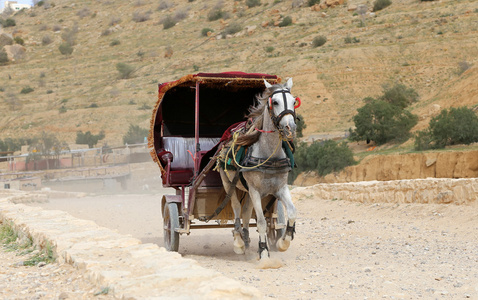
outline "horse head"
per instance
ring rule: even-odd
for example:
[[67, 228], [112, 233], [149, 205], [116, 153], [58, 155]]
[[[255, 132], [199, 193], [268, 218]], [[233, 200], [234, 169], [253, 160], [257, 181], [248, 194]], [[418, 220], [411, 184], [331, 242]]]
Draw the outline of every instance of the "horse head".
[[284, 85], [280, 84], [272, 85], [265, 80], [264, 81], [267, 91], [270, 94], [267, 105], [273, 123], [280, 133], [283, 139], [289, 141], [295, 138], [296, 132], [296, 118], [297, 120], [295, 109], [300, 106], [300, 99], [293, 96], [290, 92], [293, 84], [291, 77]]

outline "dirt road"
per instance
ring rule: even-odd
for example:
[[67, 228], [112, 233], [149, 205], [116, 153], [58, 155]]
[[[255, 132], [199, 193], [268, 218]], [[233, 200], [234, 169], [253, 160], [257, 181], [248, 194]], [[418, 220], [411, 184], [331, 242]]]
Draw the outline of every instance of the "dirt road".
[[[244, 282], [259, 289], [265, 297], [281, 299], [458, 299], [478, 299], [478, 206], [432, 205], [406, 204], [372, 204], [368, 205], [350, 202], [314, 199], [303, 193], [294, 197], [299, 214], [296, 237], [288, 251], [284, 253], [272, 252], [271, 257], [282, 265], [279, 269], [259, 269], [256, 257], [258, 238], [255, 232], [251, 232], [252, 246], [247, 255], [235, 255], [232, 249], [232, 235], [230, 229], [194, 230], [190, 236], [181, 236], [179, 252], [184, 256], [199, 261], [202, 266], [217, 270], [227, 276]], [[91, 197], [62, 199], [50, 199], [49, 203], [35, 204], [46, 209], [58, 209], [67, 211], [75, 217], [92, 220], [101, 225], [138, 238], [145, 243], [156, 243], [162, 246], [162, 225], [160, 203], [161, 195], [111, 195]]]

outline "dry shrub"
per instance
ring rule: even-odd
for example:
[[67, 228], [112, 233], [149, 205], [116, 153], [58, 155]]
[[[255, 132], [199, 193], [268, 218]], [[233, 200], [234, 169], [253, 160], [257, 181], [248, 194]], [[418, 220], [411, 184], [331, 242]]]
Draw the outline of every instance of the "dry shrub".
[[148, 21], [151, 17], [152, 12], [150, 11], [143, 12], [141, 11], [135, 11], [133, 14], [133, 18], [132, 16], [133, 21], [138, 22], [143, 22]]

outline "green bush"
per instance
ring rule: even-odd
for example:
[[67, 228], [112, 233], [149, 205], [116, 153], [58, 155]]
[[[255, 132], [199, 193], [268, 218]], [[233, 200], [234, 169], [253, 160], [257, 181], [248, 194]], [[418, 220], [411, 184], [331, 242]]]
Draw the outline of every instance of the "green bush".
[[3, 49], [1, 49], [0, 52], [0, 65], [4, 65], [9, 63], [8, 55], [7, 54], [5, 50]]
[[110, 42], [110, 46], [116, 46], [120, 44], [121, 44], [120, 40], [116, 39], [114, 39]]
[[308, 0], [307, 2], [307, 6], [309, 7], [313, 6], [317, 4], [320, 4], [320, 0]]
[[144, 138], [148, 136], [149, 132], [149, 130], [148, 129], [144, 129], [136, 125], [130, 124], [128, 131], [124, 136], [122, 141], [126, 144], [135, 144], [142, 143], [144, 142]]
[[176, 25], [176, 21], [175, 20], [172, 16], [169, 15], [165, 17], [163, 21], [162, 19], [163, 30], [164, 28], [165, 30], [173, 27]]
[[355, 37], [351, 38], [353, 37], [348, 36], [344, 38], [344, 42], [347, 44], [355, 43], [359, 43], [360, 41], [361, 40]]
[[292, 183], [301, 172], [312, 171], [317, 172], [320, 176], [324, 176], [333, 172], [338, 172], [344, 169], [345, 167], [356, 164], [356, 162], [353, 157], [353, 153], [345, 142], [340, 143], [340, 144], [332, 140], [328, 140], [324, 142], [314, 142], [309, 146], [305, 143], [301, 143], [297, 145], [294, 157], [297, 167], [296, 169], [293, 169], [289, 177], [289, 183]]
[[315, 48], [322, 46], [327, 42], [327, 40], [325, 36], [318, 36], [314, 38], [312, 42], [312, 46]]
[[303, 130], [308, 126], [305, 123], [305, 121], [302, 115], [298, 114], [297, 115], [296, 125], [297, 126], [296, 133], [298, 138], [303, 137]]
[[203, 28], [201, 31], [201, 35], [206, 37], [207, 35], [208, 37], [208, 33], [211, 32], [211, 33], [215, 31], [214, 30], [210, 28]]
[[3, 20], [5, 19], [0, 19], [0, 26], [1, 24], [4, 28], [8, 27], [11, 27], [16, 26], [16, 22], [15, 20], [11, 18], [6, 18], [8, 19]]
[[59, 109], [59, 112], [60, 114], [65, 113], [67, 112], [67, 108], [66, 107], [62, 105]]
[[17, 44], [22, 45], [24, 45], [24, 40], [20, 37], [18, 36], [14, 38], [14, 42]]
[[464, 144], [470, 144], [478, 141], [478, 116], [476, 116], [474, 112], [466, 107], [461, 107], [457, 108], [443, 109], [439, 115], [430, 120], [428, 129], [418, 132], [415, 137], [415, 150], [439, 149], [449, 145]]
[[280, 22], [278, 26], [280, 27], [284, 27], [288, 26], [292, 24], [292, 18], [290, 16], [286, 16], [286, 18], [285, 16], [281, 22]]
[[272, 53], [275, 49], [273, 46], [269, 46], [265, 48], [265, 51], [268, 53]]
[[213, 9], [209, 11], [207, 15], [208, 21], [214, 21], [218, 20], [222, 18], [225, 19], [227, 15], [228, 14], [221, 9], [217, 8], [213, 8]]
[[50, 35], [45, 35], [44, 37], [43, 35], [42, 41], [42, 45], [44, 45], [44, 46], [52, 43], [52, 39], [51, 39]]
[[104, 131], [99, 131], [101, 132], [97, 135], [92, 134], [90, 131], [88, 131], [84, 133], [82, 131], [78, 131], [77, 134], [76, 140], [76, 144], [86, 144], [90, 147], [88, 148], [93, 148], [98, 142], [100, 140], [104, 139], [105, 135]]
[[224, 34], [227, 35], [232, 35], [241, 31], [243, 28], [241, 24], [237, 22], [233, 22], [227, 26], [226, 27], [224, 30]]
[[373, 5], [373, 11], [378, 11], [383, 9], [391, 5], [392, 3], [392, 1], [390, 0], [376, 0]]
[[412, 88], [408, 88], [402, 84], [396, 84], [392, 86], [388, 85], [384, 85], [384, 94], [379, 98], [382, 100], [400, 108], [403, 109], [418, 101], [419, 97], [418, 93]]
[[259, 0], [246, 0], [246, 7], [247, 5], [249, 9], [250, 8], [254, 7], [259, 6], [261, 5], [261, 1]]
[[116, 66], [117, 71], [118, 70], [120, 79], [126, 79], [131, 78], [135, 70], [133, 66], [123, 63], [117, 63]]
[[59, 50], [61, 54], [66, 55], [70, 55], [72, 54], [74, 49], [72, 45], [66, 41], [59, 46]]
[[28, 86], [26, 87], [24, 87], [21, 91], [20, 93], [22, 94], [26, 94], [30, 93], [34, 91], [34, 89]]

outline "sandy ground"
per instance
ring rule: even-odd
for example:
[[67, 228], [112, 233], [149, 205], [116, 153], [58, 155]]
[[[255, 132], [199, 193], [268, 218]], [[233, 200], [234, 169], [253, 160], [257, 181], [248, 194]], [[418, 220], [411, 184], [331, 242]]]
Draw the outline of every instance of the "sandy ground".
[[[257, 259], [257, 232], [251, 232], [252, 248], [244, 255], [235, 255], [232, 249], [233, 238], [230, 229], [194, 229], [189, 236], [181, 236], [179, 252], [185, 257], [196, 259], [204, 267], [214, 269], [229, 277], [258, 288], [265, 297], [281, 299], [464, 299], [478, 299], [478, 206], [399, 204], [362, 204], [345, 201], [320, 200], [304, 196], [295, 200], [299, 214], [296, 237], [288, 251], [283, 253], [271, 252], [271, 258], [283, 266], [277, 269], [259, 269]], [[143, 195], [113, 195], [63, 199], [50, 199], [49, 203], [32, 204], [48, 209], [58, 209], [66, 211], [78, 218], [93, 220], [99, 224], [124, 234], [130, 234], [146, 243], [156, 243], [163, 246], [160, 194]]]

